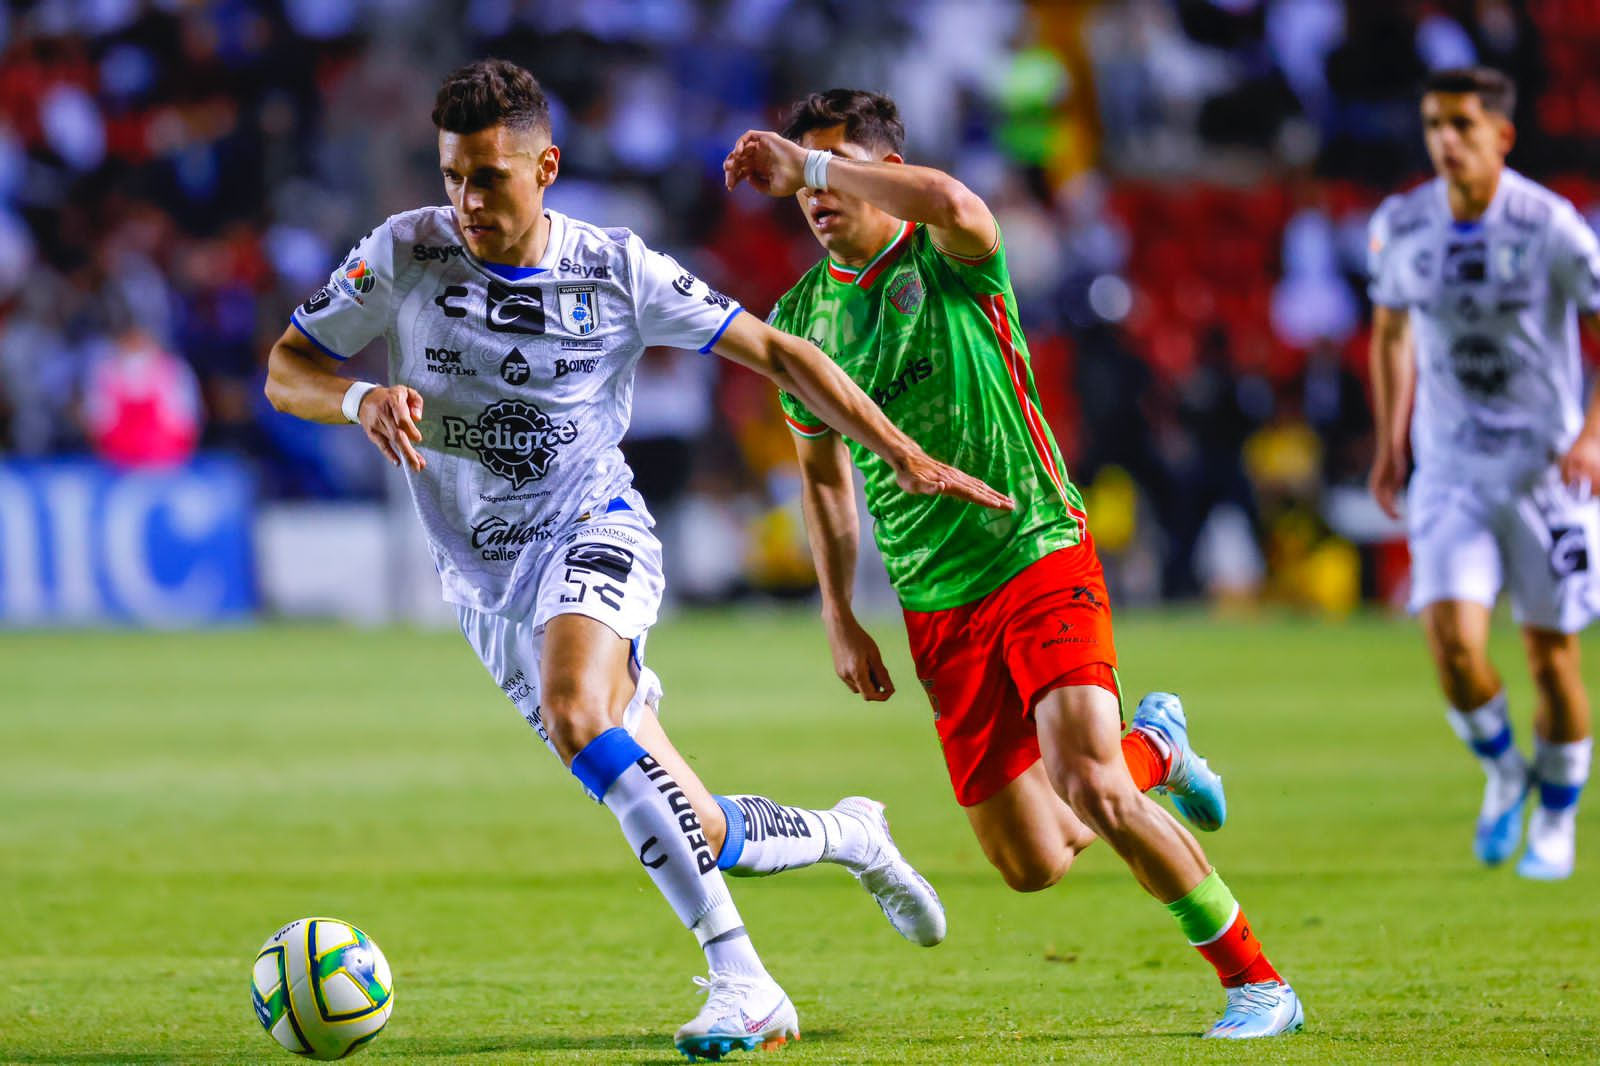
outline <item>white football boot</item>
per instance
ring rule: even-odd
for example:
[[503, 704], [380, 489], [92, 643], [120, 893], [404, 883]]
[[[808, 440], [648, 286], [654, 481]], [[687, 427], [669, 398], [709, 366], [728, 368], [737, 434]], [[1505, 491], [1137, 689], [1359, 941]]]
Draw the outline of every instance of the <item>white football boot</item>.
[[935, 946], [944, 939], [947, 929], [946, 913], [936, 891], [902, 856], [891, 835], [882, 804], [866, 797], [855, 796], [843, 799], [832, 807], [839, 816], [852, 818], [865, 827], [870, 843], [859, 865], [853, 863], [846, 866], [872, 895], [895, 930], [908, 940], [925, 947]]
[[698, 1059], [719, 1060], [734, 1050], [775, 1050], [791, 1038], [799, 1039], [800, 1035], [796, 1010], [786, 993], [769, 975], [754, 976], [728, 973], [712, 973], [710, 979], [694, 977], [695, 983], [707, 990], [707, 1000], [697, 1015], [677, 1031], [674, 1045], [692, 1062]]
[[1267, 981], [1226, 989], [1226, 1006], [1224, 1016], [1202, 1036], [1211, 1039], [1250, 1039], [1292, 1034], [1300, 1031], [1304, 1024], [1304, 1010], [1299, 998], [1288, 984], [1277, 981]]
[[1536, 805], [1528, 821], [1526, 849], [1517, 867], [1517, 873], [1524, 878], [1539, 880], [1562, 880], [1571, 876], [1575, 863], [1575, 809], [1555, 811]]

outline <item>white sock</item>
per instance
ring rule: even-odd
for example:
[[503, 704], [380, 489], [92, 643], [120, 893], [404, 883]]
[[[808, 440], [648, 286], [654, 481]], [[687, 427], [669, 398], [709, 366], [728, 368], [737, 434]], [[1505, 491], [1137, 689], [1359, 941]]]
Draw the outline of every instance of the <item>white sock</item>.
[[591, 796], [599, 799], [617, 818], [627, 841], [657, 887], [686, 927], [693, 931], [705, 951], [711, 970], [762, 974], [766, 973], [750, 942], [696, 814], [676, 780], [622, 728], [611, 728], [589, 743], [574, 759], [571, 769]]
[[1593, 745], [1593, 737], [1562, 743], [1554, 743], [1535, 737], [1534, 771], [1539, 787], [1540, 807], [1548, 812], [1575, 815], [1580, 793], [1589, 776]]
[[856, 818], [842, 817], [833, 810], [815, 810], [781, 805], [765, 797], [753, 795], [715, 796], [724, 811], [728, 826], [718, 866], [737, 876], [763, 876], [824, 862], [860, 865], [870, 844], [865, 828]]
[[1447, 717], [1454, 732], [1473, 752], [1487, 774], [1493, 779], [1522, 784], [1527, 772], [1526, 762], [1515, 744], [1508, 717], [1506, 696], [1503, 690], [1480, 707], [1467, 711], [1448, 709]]

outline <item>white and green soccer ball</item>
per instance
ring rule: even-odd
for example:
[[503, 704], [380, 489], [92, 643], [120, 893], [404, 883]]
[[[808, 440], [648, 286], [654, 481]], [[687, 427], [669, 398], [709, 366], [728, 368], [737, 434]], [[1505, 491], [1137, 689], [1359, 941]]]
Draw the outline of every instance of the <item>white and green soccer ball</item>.
[[291, 1052], [319, 1060], [341, 1059], [366, 1045], [380, 1033], [390, 1017], [394, 996], [392, 977], [387, 960], [375, 942], [356, 926], [336, 919], [312, 917], [289, 923], [267, 940], [255, 960], [252, 975], [252, 1003], [261, 1025], [278, 1043]]

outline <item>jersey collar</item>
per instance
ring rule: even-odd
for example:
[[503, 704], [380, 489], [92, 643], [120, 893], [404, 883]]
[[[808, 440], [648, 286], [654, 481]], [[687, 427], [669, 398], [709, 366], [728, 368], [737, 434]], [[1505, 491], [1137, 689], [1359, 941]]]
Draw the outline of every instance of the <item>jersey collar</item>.
[[[510, 279], [485, 261], [479, 259], [468, 250], [464, 238], [460, 239], [463, 254], [477, 269], [504, 284], [517, 285], [545, 278], [552, 274], [561, 254], [560, 250], [563, 242], [566, 218], [560, 212], [546, 208], [545, 214], [550, 224], [546, 247], [538, 263], [533, 268], [519, 268], [531, 271], [527, 275]], [[453, 215], [451, 226], [455, 226]], [[458, 228], [455, 233], [460, 237]]]
[[835, 280], [842, 283], [855, 285], [863, 289], [869, 289], [884, 272], [904, 251], [916, 229], [910, 222], [903, 222], [894, 237], [873, 256], [863, 268], [853, 268], [841, 265], [829, 257], [827, 261], [827, 274]]

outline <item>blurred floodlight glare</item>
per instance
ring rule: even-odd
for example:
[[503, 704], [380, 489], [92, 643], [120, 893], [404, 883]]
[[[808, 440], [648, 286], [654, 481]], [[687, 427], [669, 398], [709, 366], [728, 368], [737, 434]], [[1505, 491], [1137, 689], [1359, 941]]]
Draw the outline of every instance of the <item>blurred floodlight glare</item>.
[[1113, 323], [1122, 321], [1131, 310], [1132, 298], [1131, 289], [1123, 279], [1115, 275], [1106, 274], [1098, 277], [1089, 285], [1088, 298], [1091, 309], [1103, 320]]

